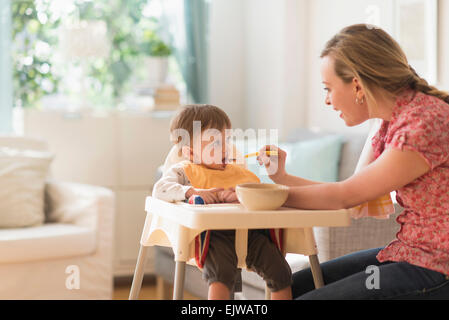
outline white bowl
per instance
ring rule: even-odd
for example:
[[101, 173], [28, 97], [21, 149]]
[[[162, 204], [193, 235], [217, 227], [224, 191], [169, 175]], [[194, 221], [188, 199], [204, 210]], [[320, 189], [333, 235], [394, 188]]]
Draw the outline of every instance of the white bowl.
[[284, 204], [288, 197], [289, 188], [287, 186], [278, 184], [256, 183], [247, 183], [243, 184], [236, 185], [236, 194], [238, 199], [242, 205], [249, 210], [276, 210]]

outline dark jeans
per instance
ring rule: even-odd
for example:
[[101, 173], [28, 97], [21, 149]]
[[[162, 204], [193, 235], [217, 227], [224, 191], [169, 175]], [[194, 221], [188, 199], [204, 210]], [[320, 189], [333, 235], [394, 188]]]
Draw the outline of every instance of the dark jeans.
[[381, 248], [377, 248], [353, 253], [325, 262], [321, 264], [325, 286], [315, 290], [310, 269], [305, 269], [293, 274], [292, 294], [295, 299], [323, 300], [330, 299], [405, 299], [449, 299], [449, 276], [444, 274], [404, 262], [387, 262], [381, 263], [375, 258]]

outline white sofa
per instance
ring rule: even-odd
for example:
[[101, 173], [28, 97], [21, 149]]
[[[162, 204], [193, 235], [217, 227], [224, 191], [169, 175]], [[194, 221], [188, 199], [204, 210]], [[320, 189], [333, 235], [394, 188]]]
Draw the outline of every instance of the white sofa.
[[[65, 182], [47, 181], [45, 188], [45, 223], [33, 227], [15, 228], [0, 228], [0, 299], [111, 299], [113, 291], [113, 240], [115, 205], [115, 194], [107, 188]], [[0, 137], [0, 148], [5, 146], [18, 149], [45, 150], [47, 145], [39, 140], [21, 137]]]

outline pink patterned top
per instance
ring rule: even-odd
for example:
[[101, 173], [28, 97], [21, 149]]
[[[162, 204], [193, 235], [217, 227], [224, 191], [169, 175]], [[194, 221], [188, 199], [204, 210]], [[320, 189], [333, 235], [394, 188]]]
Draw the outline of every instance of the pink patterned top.
[[377, 258], [380, 262], [387, 261], [405, 261], [411, 264], [430, 269], [449, 275], [449, 105], [440, 99], [418, 92], [408, 90], [398, 97], [396, 105], [393, 110], [391, 121], [384, 121], [381, 127], [372, 140], [373, 149], [376, 158], [387, 148], [407, 149], [417, 151], [426, 161], [432, 170], [396, 191], [398, 203], [405, 209], [395, 220], [400, 224], [400, 229], [394, 240], [378, 253]]

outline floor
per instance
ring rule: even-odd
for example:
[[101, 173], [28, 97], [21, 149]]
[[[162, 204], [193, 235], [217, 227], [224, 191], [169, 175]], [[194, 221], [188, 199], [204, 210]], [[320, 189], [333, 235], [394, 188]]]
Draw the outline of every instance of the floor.
[[[123, 281], [115, 281], [114, 287], [113, 300], [128, 300], [129, 295], [131, 286], [131, 282], [127, 280]], [[140, 291], [139, 300], [157, 300], [157, 289], [155, 281], [149, 281], [143, 283]], [[184, 299], [189, 300], [199, 300], [199, 298], [190, 294], [189, 292], [185, 291], [184, 294]]]

